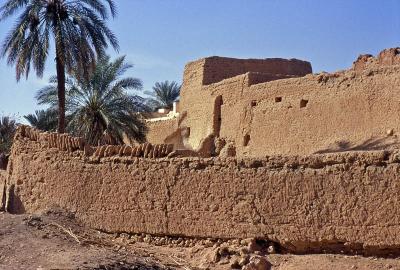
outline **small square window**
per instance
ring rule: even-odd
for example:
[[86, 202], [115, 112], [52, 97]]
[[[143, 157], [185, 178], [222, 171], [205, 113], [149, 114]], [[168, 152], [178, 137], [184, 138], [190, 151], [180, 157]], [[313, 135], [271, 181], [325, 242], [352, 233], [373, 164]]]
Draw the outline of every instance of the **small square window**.
[[306, 100], [302, 99], [300, 102], [300, 108], [303, 108], [307, 106], [308, 102], [308, 100]]

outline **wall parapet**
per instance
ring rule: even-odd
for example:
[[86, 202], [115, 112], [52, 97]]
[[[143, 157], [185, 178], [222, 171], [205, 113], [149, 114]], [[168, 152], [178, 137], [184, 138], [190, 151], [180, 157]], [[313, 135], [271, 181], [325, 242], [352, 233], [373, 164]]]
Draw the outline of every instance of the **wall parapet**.
[[205, 61], [203, 72], [203, 76], [202, 85], [208, 85], [222, 81], [222, 80], [230, 78], [250, 72], [270, 74], [271, 78], [274, 75], [300, 77], [312, 73], [312, 68], [309, 62], [296, 59], [269, 58], [263, 59], [239, 59], [224, 57], [220, 57], [215, 56], [199, 60], [201, 61]]
[[151, 158], [161, 158], [166, 157], [173, 152], [173, 144], [156, 144], [146, 143], [134, 146], [126, 145], [103, 145], [95, 147], [87, 144], [83, 138], [78, 137], [74, 137], [68, 134], [64, 134], [43, 132], [28, 126], [19, 126], [16, 134], [16, 138], [23, 137], [30, 139], [30, 140], [39, 142], [43, 148], [56, 148], [62, 151], [65, 151], [69, 153], [73, 153], [80, 150], [87, 157], [99, 158], [117, 156], [138, 157]]

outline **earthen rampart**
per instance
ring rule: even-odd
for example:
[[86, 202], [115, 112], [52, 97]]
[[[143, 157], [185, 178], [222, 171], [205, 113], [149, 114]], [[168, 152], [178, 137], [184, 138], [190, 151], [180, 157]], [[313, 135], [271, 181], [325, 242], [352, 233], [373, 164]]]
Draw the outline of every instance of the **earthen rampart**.
[[396, 252], [400, 246], [400, 202], [398, 198], [400, 162], [399, 153], [383, 151], [363, 152], [350, 152], [299, 157], [273, 156], [261, 159], [247, 158], [158, 158], [126, 157], [117, 155], [95, 159], [88, 158], [81, 149], [71, 152], [42, 144], [38, 136], [19, 133], [14, 143], [6, 177], [7, 210], [13, 213], [36, 213], [55, 206], [71, 211], [85, 224], [97, 229], [110, 232], [142, 233], [207, 238], [241, 238], [260, 237], [279, 243], [283, 249], [298, 253], [330, 251], [339, 252], [365, 252], [376, 255]]

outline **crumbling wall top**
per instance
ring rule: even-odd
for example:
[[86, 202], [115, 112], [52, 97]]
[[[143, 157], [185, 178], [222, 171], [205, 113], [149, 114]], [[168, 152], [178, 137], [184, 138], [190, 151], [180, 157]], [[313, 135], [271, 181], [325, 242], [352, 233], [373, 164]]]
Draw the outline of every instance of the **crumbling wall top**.
[[396, 47], [398, 48], [389, 48], [384, 50], [379, 53], [377, 57], [374, 57], [374, 56], [370, 54], [360, 55], [357, 59], [353, 64], [353, 69], [357, 72], [361, 72], [366, 69], [371, 68], [383, 66], [399, 65], [400, 63], [400, 47]]

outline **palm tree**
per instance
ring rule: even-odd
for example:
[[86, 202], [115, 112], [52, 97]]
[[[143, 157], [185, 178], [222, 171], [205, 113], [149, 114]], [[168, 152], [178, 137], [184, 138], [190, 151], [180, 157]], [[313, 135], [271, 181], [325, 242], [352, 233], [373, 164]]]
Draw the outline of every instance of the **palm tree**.
[[57, 127], [57, 110], [48, 109], [46, 110], [41, 110], [35, 111], [35, 114], [30, 114], [23, 117], [28, 121], [30, 125], [38, 129], [45, 131], [55, 131]]
[[15, 120], [8, 116], [4, 116], [0, 118], [0, 153], [6, 153], [6, 155], [10, 151], [13, 139], [16, 129], [17, 125]]
[[170, 82], [167, 80], [168, 81], [161, 82], [157, 82], [153, 87], [153, 91], [151, 92], [144, 92], [147, 94], [153, 97], [154, 98], [149, 99], [148, 102], [149, 106], [153, 108], [153, 109], [164, 108], [172, 109], [173, 107], [173, 103], [179, 99], [181, 86], [179, 85], [174, 81]]
[[113, 0], [5, 0], [0, 9], [0, 21], [20, 12], [15, 26], [9, 33], [5, 39], [0, 52], [1, 57], [7, 56], [8, 64], [16, 66], [16, 77], [18, 82], [23, 74], [27, 79], [32, 65], [38, 77], [42, 77], [49, 52], [52, 37], [54, 37], [55, 57], [58, 85], [58, 131], [63, 134], [65, 130], [65, 72], [73, 73], [77, 76], [88, 77], [95, 64], [96, 56], [101, 55], [109, 43], [118, 51], [118, 43], [116, 37], [104, 23], [110, 14], [114, 17], [116, 13], [116, 8]]
[[[134, 89], [138, 90], [142, 88], [142, 82], [138, 79], [129, 77], [125, 78], [121, 78], [126, 71], [133, 66], [125, 63], [125, 57], [120, 57], [111, 62], [109, 56], [102, 56], [98, 61], [97, 65], [93, 73], [88, 80], [81, 80], [75, 77], [68, 77], [66, 80], [66, 108], [69, 121], [67, 130], [74, 135], [84, 137], [89, 143], [94, 145], [99, 143], [118, 144], [122, 144], [125, 138], [134, 139], [139, 142], [144, 142], [146, 136], [147, 128], [139, 112], [145, 111], [144, 99], [136, 95], [127, 93], [127, 90]], [[57, 105], [57, 90], [56, 86], [57, 80], [54, 76], [50, 81], [49, 85], [39, 90], [36, 97], [40, 105], [46, 104], [53, 108]]]

